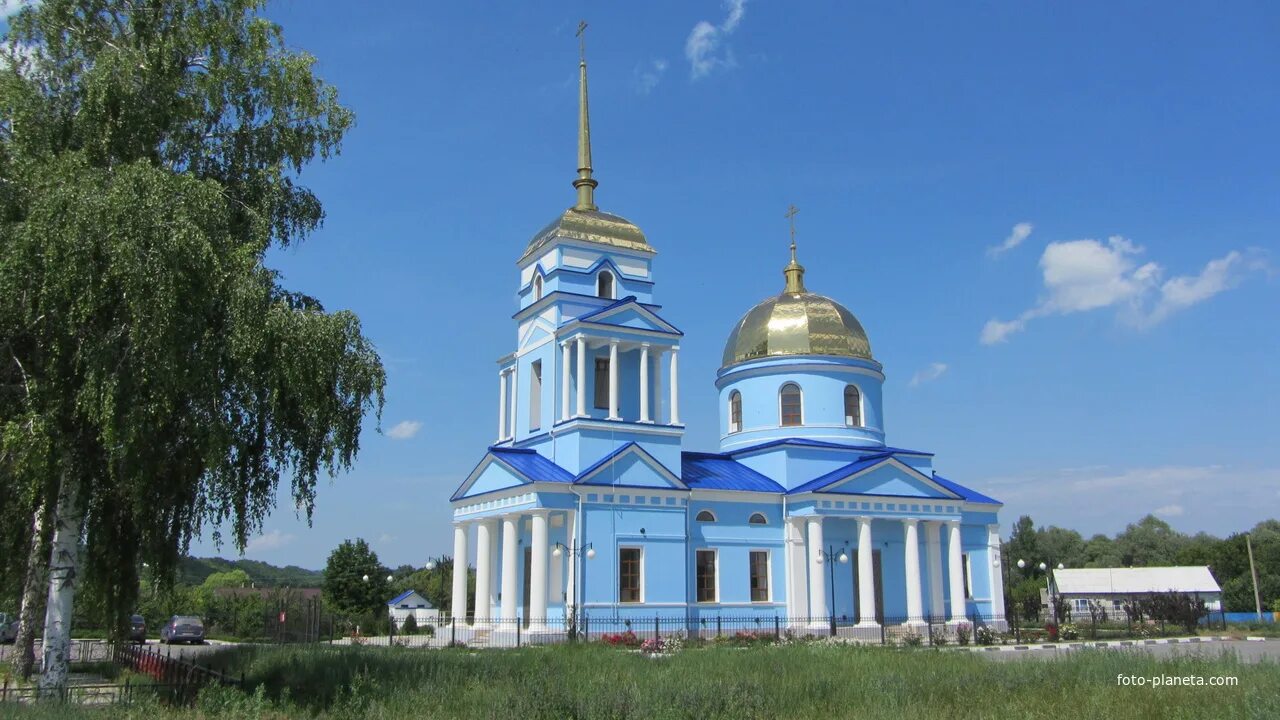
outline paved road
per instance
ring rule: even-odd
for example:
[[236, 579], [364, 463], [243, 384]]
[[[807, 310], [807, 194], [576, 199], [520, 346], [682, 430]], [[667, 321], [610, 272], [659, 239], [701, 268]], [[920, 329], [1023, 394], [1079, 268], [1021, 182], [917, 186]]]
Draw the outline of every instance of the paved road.
[[[1255, 663], [1266, 661], [1280, 664], [1280, 641], [1270, 640], [1263, 642], [1235, 640], [1231, 641], [1151, 645], [1115, 646], [1102, 649], [1088, 649], [1092, 652], [1143, 652], [1158, 658], [1186, 657], [1195, 656], [1215, 658], [1224, 653], [1234, 653], [1242, 662]], [[1056, 657], [1064, 657], [1083, 650], [1077, 649], [1064, 650], [1060, 648], [1056, 650], [1035, 649], [1015, 651], [982, 652], [977, 654], [993, 660], [1002, 661], [1035, 660], [1051, 660]]]

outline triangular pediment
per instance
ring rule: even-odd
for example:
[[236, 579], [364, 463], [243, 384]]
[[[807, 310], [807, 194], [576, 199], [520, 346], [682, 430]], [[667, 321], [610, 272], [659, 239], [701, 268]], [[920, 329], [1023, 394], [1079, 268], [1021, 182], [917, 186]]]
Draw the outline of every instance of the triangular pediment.
[[821, 488], [813, 488], [817, 492], [839, 494], [913, 497], [957, 500], [959, 496], [935, 482], [930, 478], [895, 458], [887, 458], [868, 467], [857, 468], [841, 479], [838, 475]]
[[640, 304], [633, 298], [628, 298], [613, 305], [580, 318], [580, 322], [600, 325], [604, 325], [671, 334], [682, 334], [679, 330], [652, 311]]
[[494, 448], [490, 450], [471, 472], [451, 497], [453, 501], [512, 488], [536, 482], [568, 483], [572, 481], [572, 475], [551, 461], [530, 450]]
[[639, 445], [633, 442], [625, 445], [586, 469], [575, 479], [575, 484], [614, 486], [645, 487], [683, 490], [688, 488], [679, 478]]

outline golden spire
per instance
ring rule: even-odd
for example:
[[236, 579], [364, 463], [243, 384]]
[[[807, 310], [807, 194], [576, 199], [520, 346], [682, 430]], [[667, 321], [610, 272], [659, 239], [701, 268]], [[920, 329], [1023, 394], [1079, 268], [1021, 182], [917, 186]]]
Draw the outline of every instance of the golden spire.
[[790, 262], [784, 269], [785, 283], [784, 294], [799, 294], [807, 292], [803, 283], [804, 267], [798, 263], [796, 256], [796, 250], [794, 216], [798, 213], [798, 209], [792, 204], [785, 215], [790, 223]]
[[598, 183], [592, 176], [587, 80], [587, 68], [585, 60], [585, 41], [584, 34], [588, 24], [581, 20], [576, 34], [580, 42], [580, 108], [578, 142], [578, 177], [572, 182], [577, 192], [577, 202], [572, 209], [580, 211], [594, 211], [598, 209], [594, 202], [593, 192]]

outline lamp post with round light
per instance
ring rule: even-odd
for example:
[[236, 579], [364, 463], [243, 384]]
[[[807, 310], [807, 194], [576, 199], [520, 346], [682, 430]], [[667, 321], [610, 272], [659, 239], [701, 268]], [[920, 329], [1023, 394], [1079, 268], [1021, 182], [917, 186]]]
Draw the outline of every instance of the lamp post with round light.
[[836, 563], [846, 564], [850, 561], [848, 555], [842, 548], [838, 553], [832, 544], [825, 550], [819, 548], [817, 560], [819, 564], [827, 564], [829, 571], [830, 583], [830, 606], [829, 611], [830, 633], [832, 637], [836, 635], [834, 573]]
[[[1045, 574], [1046, 588], [1046, 598], [1047, 608], [1052, 617], [1053, 622], [1056, 627], [1058, 619], [1053, 597], [1052, 588], [1048, 572], [1049, 564], [1044, 561], [1040, 561], [1036, 567], [1041, 572]], [[1026, 569], [1028, 563], [1023, 559], [1019, 559], [1016, 566], [1020, 569]], [[1056, 565], [1056, 569], [1061, 570], [1065, 569], [1065, 565], [1060, 562]]]
[[552, 551], [552, 557], [559, 558], [567, 554], [573, 588], [573, 597], [569, 599], [566, 608], [566, 617], [568, 625], [568, 634], [571, 641], [576, 639], [577, 615], [579, 604], [578, 600], [580, 592], [580, 558], [584, 556], [589, 560], [594, 558], [596, 553], [591, 543], [568, 545], [557, 541]]

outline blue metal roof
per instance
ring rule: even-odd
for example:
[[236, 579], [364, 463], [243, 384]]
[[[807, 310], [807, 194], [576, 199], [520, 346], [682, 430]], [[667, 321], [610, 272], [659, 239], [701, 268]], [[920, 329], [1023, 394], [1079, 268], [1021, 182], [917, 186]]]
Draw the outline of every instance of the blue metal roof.
[[783, 438], [785, 439], [774, 440], [730, 451], [728, 455], [735, 456], [783, 445], [792, 445], [806, 447], [855, 451], [878, 454], [890, 453], [933, 457], [933, 453], [878, 445], [853, 445], [813, 440], [802, 438]]
[[573, 320], [580, 322], [592, 322], [594, 318], [625, 305], [632, 304], [639, 308], [643, 309], [657, 318], [663, 323], [672, 328], [676, 334], [683, 335], [680, 330], [643, 304], [638, 302], [636, 296], [627, 296], [590, 313], [578, 317]]
[[888, 453], [881, 453], [863, 458], [797, 486], [788, 492], [788, 494], [795, 494], [820, 490], [851, 475], [881, 463], [892, 456]]
[[640, 445], [634, 441], [629, 441], [603, 457], [581, 472], [572, 482], [577, 482], [585, 478], [612, 461], [633, 446], [645, 457], [655, 465], [670, 474], [678, 482], [682, 482], [680, 476], [673, 472], [650, 454]]
[[[404, 592], [387, 602], [388, 605], [394, 605], [406, 599], [412, 595], [417, 591], [411, 589]], [[429, 601], [427, 605], [430, 605]]]
[[733, 490], [778, 493], [784, 492], [784, 488], [768, 477], [750, 468], [735, 461], [727, 455], [709, 453], [683, 452], [681, 456], [682, 479], [691, 488]]
[[573, 483], [574, 475], [532, 449], [522, 448], [495, 448], [490, 448], [489, 452], [517, 472], [532, 482], [552, 482]]
[[935, 473], [932, 477], [933, 481], [947, 489], [959, 495], [966, 500], [973, 502], [996, 504], [1002, 504], [1001, 502], [971, 489], [953, 482], [942, 477]]

